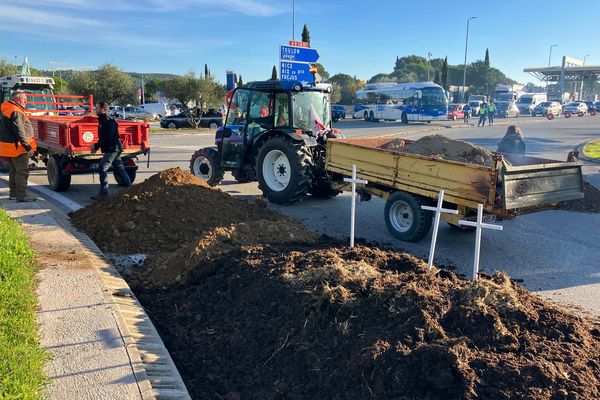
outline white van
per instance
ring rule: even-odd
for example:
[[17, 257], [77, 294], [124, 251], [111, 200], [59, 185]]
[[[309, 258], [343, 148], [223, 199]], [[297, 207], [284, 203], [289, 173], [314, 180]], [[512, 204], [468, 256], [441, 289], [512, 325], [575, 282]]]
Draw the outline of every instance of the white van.
[[146, 103], [139, 106], [139, 107], [145, 111], [157, 116], [160, 118], [171, 115], [171, 111], [169, 106], [167, 104], [163, 103]]
[[518, 98], [516, 105], [519, 109], [520, 115], [531, 115], [535, 107], [539, 104], [547, 101], [547, 93], [525, 93]]

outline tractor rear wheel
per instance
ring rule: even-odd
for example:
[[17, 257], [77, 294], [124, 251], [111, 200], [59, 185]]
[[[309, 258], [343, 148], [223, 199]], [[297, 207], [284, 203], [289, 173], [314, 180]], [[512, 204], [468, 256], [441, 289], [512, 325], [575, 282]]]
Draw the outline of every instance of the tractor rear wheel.
[[47, 177], [49, 184], [50, 188], [55, 191], [60, 192], [68, 190], [70, 186], [71, 182], [71, 175], [67, 175], [63, 174], [63, 164], [61, 155], [55, 155], [48, 156], [47, 165]]
[[256, 169], [259, 187], [262, 191], [264, 196], [271, 202], [281, 204], [290, 204], [298, 201], [306, 195], [310, 187], [310, 169], [312, 165], [312, 158], [306, 145], [301, 141], [296, 141], [284, 136], [274, 136], [266, 141], [258, 150]]
[[224, 172], [219, 163], [219, 159], [217, 150], [212, 148], [204, 148], [195, 152], [192, 157], [190, 163], [190, 171], [198, 178], [206, 182], [211, 186], [215, 186], [221, 182], [224, 176]]

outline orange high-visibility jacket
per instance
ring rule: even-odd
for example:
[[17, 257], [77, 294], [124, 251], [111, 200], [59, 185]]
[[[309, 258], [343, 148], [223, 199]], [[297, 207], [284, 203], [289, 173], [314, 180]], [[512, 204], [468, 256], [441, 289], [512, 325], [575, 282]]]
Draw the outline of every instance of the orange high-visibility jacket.
[[33, 127], [25, 112], [24, 108], [12, 101], [5, 101], [0, 108], [2, 113], [6, 119], [6, 129], [0, 129], [0, 157], [15, 157], [26, 153], [30, 150], [36, 150], [36, 143], [35, 141]]

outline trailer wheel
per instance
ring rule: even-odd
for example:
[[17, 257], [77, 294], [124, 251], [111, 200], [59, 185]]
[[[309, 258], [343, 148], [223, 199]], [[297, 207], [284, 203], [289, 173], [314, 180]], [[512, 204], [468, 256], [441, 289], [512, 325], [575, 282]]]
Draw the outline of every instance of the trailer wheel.
[[71, 182], [71, 175], [65, 175], [62, 173], [63, 169], [62, 162], [62, 157], [58, 155], [52, 155], [48, 157], [47, 166], [47, 177], [49, 184], [50, 188], [55, 191], [60, 192], [68, 190], [70, 186]]
[[224, 176], [224, 172], [219, 163], [219, 158], [217, 150], [212, 148], [204, 148], [195, 152], [192, 157], [190, 163], [190, 171], [197, 177], [208, 183], [210, 186], [214, 186], [220, 183]]
[[432, 222], [432, 212], [421, 209], [421, 206], [429, 203], [426, 199], [402, 191], [398, 191], [389, 196], [385, 206], [385, 219], [386, 225], [392, 236], [403, 241], [414, 242], [418, 241], [425, 237], [431, 228]]
[[256, 169], [259, 187], [270, 202], [281, 204], [291, 204], [299, 200], [306, 195], [310, 187], [310, 169], [312, 165], [312, 158], [306, 145], [301, 141], [295, 141], [283, 136], [274, 136], [266, 141], [258, 150]]
[[[129, 178], [131, 184], [133, 184], [136, 178], [137, 172], [137, 170], [130, 168], [125, 168], [125, 170]], [[123, 182], [121, 180], [119, 174], [116, 173], [116, 171], [113, 171], [113, 176], [118, 186], [125, 186]]]

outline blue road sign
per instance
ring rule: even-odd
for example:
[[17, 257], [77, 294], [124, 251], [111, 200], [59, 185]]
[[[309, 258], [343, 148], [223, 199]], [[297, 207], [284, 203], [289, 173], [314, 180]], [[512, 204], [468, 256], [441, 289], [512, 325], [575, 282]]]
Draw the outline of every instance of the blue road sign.
[[280, 79], [287, 81], [293, 81], [314, 82], [314, 77], [310, 70], [310, 64], [306, 63], [280, 61]]
[[283, 61], [314, 63], [319, 59], [319, 55], [316, 49], [290, 46], [282, 45], [280, 48], [280, 60]]

